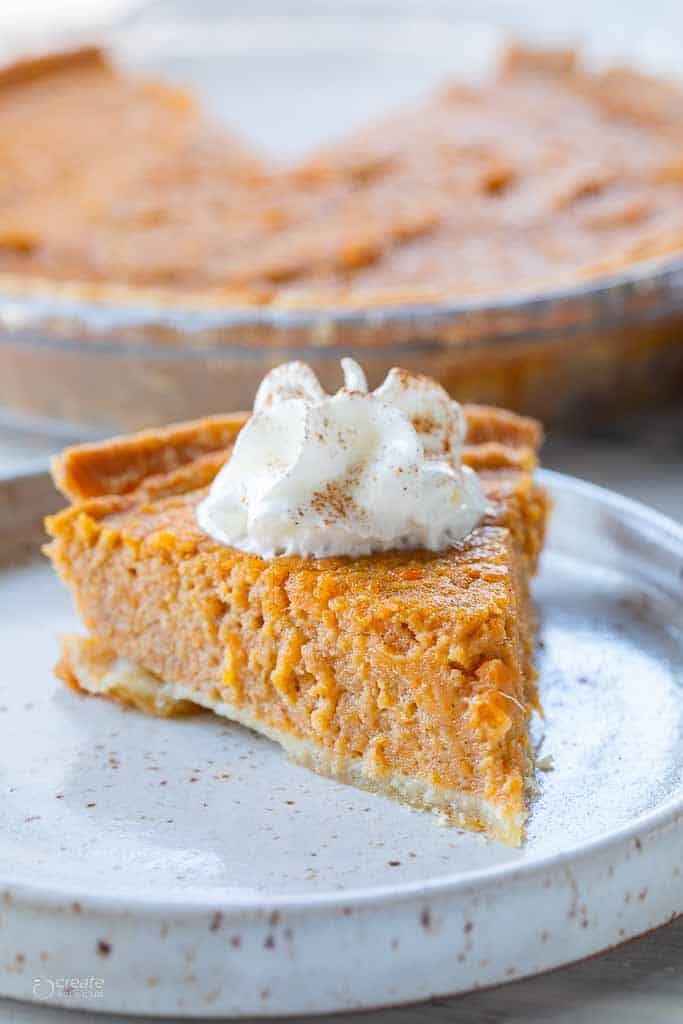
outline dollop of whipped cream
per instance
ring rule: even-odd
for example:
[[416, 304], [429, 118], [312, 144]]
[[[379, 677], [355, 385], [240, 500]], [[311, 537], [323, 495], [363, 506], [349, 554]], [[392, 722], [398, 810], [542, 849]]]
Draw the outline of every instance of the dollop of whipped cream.
[[301, 362], [286, 363], [269, 372], [257, 390], [252, 416], [239, 434], [231, 457], [219, 473], [197, 511], [199, 527], [217, 541], [267, 558], [294, 554], [319, 557], [344, 555], [357, 556], [385, 550], [421, 548], [440, 551], [464, 538], [481, 521], [486, 505], [476, 473], [460, 462], [465, 427], [461, 408], [436, 381], [395, 367], [380, 387], [370, 393], [362, 368], [351, 359], [341, 359], [345, 384], [335, 395], [325, 393], [311, 367]]

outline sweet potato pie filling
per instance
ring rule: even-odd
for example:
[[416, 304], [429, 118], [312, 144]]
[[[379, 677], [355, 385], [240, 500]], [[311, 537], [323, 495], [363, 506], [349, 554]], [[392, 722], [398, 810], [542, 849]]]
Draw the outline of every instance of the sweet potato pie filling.
[[151, 290], [166, 299], [236, 306], [335, 307], [460, 300], [472, 296], [545, 290], [611, 271], [683, 248], [683, 92], [673, 84], [621, 67], [595, 73], [582, 66], [573, 51], [531, 51], [513, 47], [490, 78], [477, 86], [448, 82], [425, 100], [388, 114], [289, 166], [212, 122], [187, 91], [126, 72], [95, 48], [23, 62], [0, 71], [0, 270], [7, 288], [14, 282], [85, 288], [86, 294], [121, 294], [116, 289]]

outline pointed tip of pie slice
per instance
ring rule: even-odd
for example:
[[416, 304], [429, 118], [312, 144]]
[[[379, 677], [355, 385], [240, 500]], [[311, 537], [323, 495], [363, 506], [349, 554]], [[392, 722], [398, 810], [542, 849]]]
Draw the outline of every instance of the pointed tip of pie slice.
[[75, 635], [62, 636], [62, 656], [55, 669], [56, 675], [76, 692], [103, 697], [158, 717], [178, 717], [209, 710], [268, 737], [283, 747], [292, 761], [319, 774], [358, 788], [394, 799], [418, 809], [435, 813], [442, 824], [482, 834], [512, 847], [519, 847], [523, 843], [526, 814], [525, 793], [516, 793], [505, 803], [491, 801], [467, 792], [439, 786], [427, 780], [407, 776], [397, 772], [376, 774], [368, 769], [365, 759], [337, 755], [285, 732], [273, 728], [223, 699], [206, 695], [188, 694], [183, 687], [164, 682], [141, 666], [118, 656], [96, 637]]

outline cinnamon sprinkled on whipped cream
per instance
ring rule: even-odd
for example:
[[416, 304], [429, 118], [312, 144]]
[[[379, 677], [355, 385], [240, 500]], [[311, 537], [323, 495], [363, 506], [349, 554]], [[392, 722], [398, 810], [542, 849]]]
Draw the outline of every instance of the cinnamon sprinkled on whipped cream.
[[351, 359], [343, 359], [344, 385], [335, 395], [326, 394], [311, 368], [302, 362], [285, 363], [265, 376], [255, 398], [253, 414], [239, 435], [231, 458], [221, 470], [196, 514], [201, 529], [216, 541], [270, 558], [280, 555], [324, 556], [356, 556], [394, 549], [424, 548], [439, 551], [459, 542], [477, 526], [484, 514], [485, 502], [476, 474], [460, 462], [465, 423], [460, 407], [435, 380], [400, 369], [392, 369], [381, 386], [369, 393], [363, 369]]

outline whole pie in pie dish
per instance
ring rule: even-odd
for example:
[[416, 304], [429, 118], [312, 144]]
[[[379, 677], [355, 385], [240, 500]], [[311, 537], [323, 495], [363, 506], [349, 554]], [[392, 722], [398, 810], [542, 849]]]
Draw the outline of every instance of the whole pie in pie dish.
[[[475, 471], [486, 502], [482, 519], [463, 539], [437, 551], [424, 548], [379, 551], [359, 556], [260, 555], [218, 542], [201, 528], [198, 513], [217, 474], [230, 470], [236, 438], [249, 421], [245, 414], [217, 416], [67, 450], [54, 463], [55, 482], [72, 504], [46, 522], [52, 540], [45, 550], [72, 594], [89, 634], [65, 637], [58, 675], [74, 689], [103, 695], [163, 717], [203, 707], [236, 721], [280, 743], [292, 759], [321, 773], [443, 814], [453, 823], [517, 846], [522, 841], [528, 797], [533, 787], [533, 760], [528, 731], [530, 713], [538, 706], [532, 657], [535, 621], [528, 588], [543, 542], [549, 500], [533, 476], [542, 432], [536, 422], [493, 408], [468, 405], [462, 463]], [[326, 496], [330, 525], [349, 514], [337, 491]], [[415, 431], [431, 429], [414, 415]]]
[[422, 102], [389, 115], [292, 166], [268, 159], [208, 119], [188, 93], [163, 82], [141, 79], [114, 66], [101, 51], [90, 49], [14, 64], [1, 74], [0, 270], [6, 288], [29, 282], [85, 288], [85, 293], [130, 299], [129, 288], [175, 301], [234, 307], [329, 308], [444, 302], [496, 295], [542, 292], [617, 270], [637, 261], [679, 251], [683, 243], [683, 93], [677, 86], [622, 67], [595, 74], [582, 66], [573, 50], [533, 51], [513, 47], [491, 79], [476, 87], [452, 81]]
[[570, 50], [534, 51], [512, 47], [489, 79], [475, 86], [456, 82], [288, 165], [211, 120], [187, 91], [119, 67], [95, 48], [19, 62], [0, 72], [0, 411], [24, 425], [101, 436], [237, 409], [268, 369], [285, 358], [307, 358], [326, 385], [332, 385], [335, 360], [345, 352], [361, 357], [374, 384], [396, 363], [429, 374], [466, 401], [488, 403], [575, 427], [678, 395], [682, 371], [683, 97], [677, 85], [621, 67], [593, 73]]

